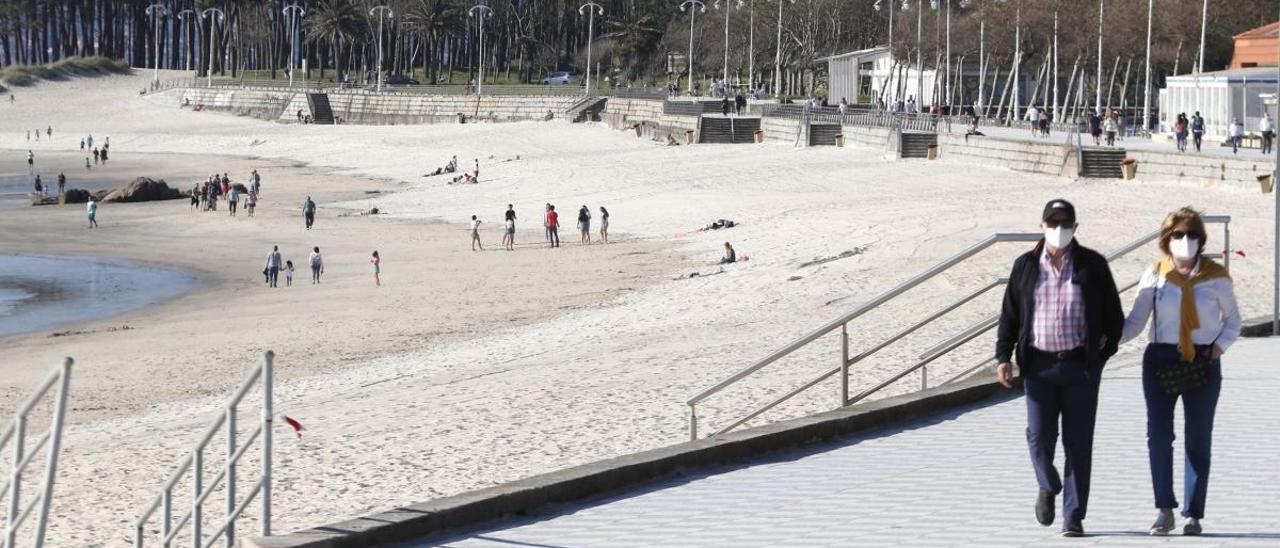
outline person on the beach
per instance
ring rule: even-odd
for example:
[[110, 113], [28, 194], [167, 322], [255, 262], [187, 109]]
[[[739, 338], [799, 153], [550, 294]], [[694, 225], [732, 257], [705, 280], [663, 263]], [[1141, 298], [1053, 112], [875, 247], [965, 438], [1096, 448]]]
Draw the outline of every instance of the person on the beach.
[[590, 229], [590, 223], [591, 215], [589, 209], [586, 205], [583, 205], [578, 212], [578, 226], [580, 233], [580, 243], [587, 244], [591, 244]]
[[97, 165], [100, 163], [100, 152], [98, 148], [93, 148], [92, 151], [93, 158], [94, 160], [94, 164]]
[[324, 271], [324, 263], [318, 245], [313, 250], [309, 257], [309, 264], [312, 275], [312, 283], [316, 284], [320, 283], [320, 278]]
[[728, 116], [730, 111], [731, 106], [729, 99], [726, 95], [723, 99], [722, 97], [721, 105], [722, 115], [724, 116]]
[[96, 220], [96, 212], [99, 204], [97, 203], [91, 194], [87, 203], [87, 215], [89, 224], [89, 228], [95, 228], [99, 226]]
[[27, 157], [27, 162], [29, 167], [29, 171], [33, 171], [34, 165], [34, 155], [32, 150], [28, 150]]
[[559, 248], [558, 230], [559, 226], [558, 218], [558, 214], [555, 210], [555, 206], [549, 204], [545, 221], [548, 240], [552, 248]]
[[253, 217], [256, 206], [257, 200], [257, 191], [251, 191], [248, 195], [246, 202], [247, 212], [249, 217]]
[[1039, 130], [1040, 116], [1039, 118], [1040, 110], [1033, 104], [1028, 107], [1026, 114], [1026, 119], [1030, 121], [1031, 136], [1037, 139], [1040, 135]]
[[193, 187], [190, 193], [190, 199], [191, 201], [190, 206], [192, 210], [199, 210], [202, 199], [202, 193], [198, 184]]
[[380, 287], [380, 257], [378, 251], [374, 250], [371, 257], [370, 262], [372, 266], [373, 273], [375, 281], [375, 285]]
[[228, 205], [230, 216], [236, 216], [237, 209], [239, 196], [239, 189], [231, 188], [228, 194]]
[[479, 220], [476, 215], [472, 215], [470, 223], [471, 241], [471, 245], [472, 251], [477, 251], [477, 246], [479, 250], [484, 250], [480, 240], [478, 229], [482, 221]]
[[221, 186], [221, 194], [225, 196], [229, 196], [231, 191], [229, 178], [225, 172], [221, 178], [220, 182]]
[[514, 212], [513, 205], [509, 204], [507, 209], [504, 215], [505, 229], [503, 244], [508, 251], [513, 251], [515, 229], [516, 213]]
[[107, 162], [108, 158], [108, 147], [104, 146], [101, 150], [101, 160], [104, 164]]
[[291, 287], [292, 283], [293, 276], [294, 270], [294, 266], [291, 260], [287, 260], [284, 268], [286, 280], [286, 287]]
[[307, 230], [311, 230], [314, 221], [316, 210], [316, 204], [308, 195], [302, 206], [302, 210], [304, 214], [305, 222], [305, 226]]
[[472, 183], [478, 183], [478, 180], [480, 171], [480, 167], [478, 159], [476, 157], [474, 171], [472, 177]]
[[269, 286], [273, 288], [277, 287], [278, 276], [282, 265], [282, 258], [277, 246], [273, 246], [273, 251], [269, 253], [266, 262], [266, 267], [268, 272], [267, 277]]
[[[1240, 336], [1241, 318], [1230, 274], [1222, 265], [1205, 256], [1207, 236], [1202, 215], [1188, 207], [1168, 214], [1159, 228], [1161, 257], [1143, 273], [1121, 337], [1122, 344], [1142, 334], [1149, 318], [1153, 316], [1143, 360], [1141, 378], [1147, 414], [1147, 439], [1150, 473], [1158, 515], [1148, 532], [1153, 536], [1167, 536], [1175, 527], [1174, 509], [1178, 506], [1174, 485], [1175, 408], [1181, 398], [1183, 417], [1185, 499], [1182, 508], [1184, 537], [1201, 535], [1211, 466], [1213, 427], [1222, 384], [1222, 356]], [[1202, 374], [1182, 377], [1175, 387], [1165, 383], [1161, 373], [1198, 368]]]
[[35, 139], [38, 143], [40, 139], [40, 131], [37, 127], [34, 131], [34, 132]]
[[57, 178], [58, 190], [58, 196], [64, 195], [66, 182], [66, 177], [64, 173], [60, 172]]
[[722, 265], [727, 264], [732, 264], [737, 262], [736, 253], [734, 249], [729, 242], [724, 242], [724, 255], [718, 264]]
[[208, 203], [210, 211], [217, 211], [217, 205], [219, 197], [218, 189], [216, 185], [210, 185], [209, 201]]
[[91, 164], [88, 156], [86, 156], [85, 159], [85, 166], [86, 170], [90, 170], [91, 168]]
[[80, 150], [82, 150], [82, 152], [85, 148], [85, 143], [84, 139], [81, 139], [80, 142]]
[[51, 126], [47, 126], [46, 132], [47, 136], [47, 137], [51, 138], [52, 133], [52, 129]]
[[[1022, 377], [1027, 407], [1026, 439], [1039, 488], [1034, 514], [1041, 525], [1050, 527], [1056, 519], [1055, 498], [1063, 492], [1063, 537], [1083, 537], [1088, 501], [1100, 377], [1107, 360], [1117, 352], [1125, 321], [1119, 295], [1106, 258], [1076, 241], [1077, 218], [1072, 203], [1056, 198], [1045, 205], [1041, 216], [1044, 238], [1016, 260], [1008, 277], [999, 321], [995, 352], [997, 381], [1006, 388], [1013, 388], [1014, 376], [1012, 362], [1016, 358]], [[1065, 477], [1061, 476], [1053, 461], [1060, 429], [1065, 457]]]
[[35, 194], [37, 198], [43, 198], [45, 194], [44, 186], [40, 175], [36, 175], [34, 182], [34, 186]]
[[261, 179], [259, 174], [255, 168], [251, 173], [250, 180], [250, 191], [253, 193], [260, 193], [260, 183]]
[[93, 142], [94, 142], [92, 134], [89, 134], [86, 139], [87, 147], [92, 148], [93, 146]]
[[608, 243], [609, 212], [605, 207], [601, 206], [600, 209], [600, 222], [601, 220], [600, 237], [601, 243]]

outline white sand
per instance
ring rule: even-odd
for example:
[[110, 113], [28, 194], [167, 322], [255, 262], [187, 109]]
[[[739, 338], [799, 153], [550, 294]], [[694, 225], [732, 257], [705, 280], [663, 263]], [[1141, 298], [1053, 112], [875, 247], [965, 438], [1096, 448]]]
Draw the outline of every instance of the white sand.
[[[1271, 199], [1253, 193], [1188, 185], [1085, 183], [959, 164], [884, 161], [879, 151], [853, 148], [794, 149], [784, 145], [663, 147], [603, 128], [554, 122], [489, 125], [299, 127], [160, 107], [135, 97], [146, 76], [49, 84], [19, 93], [19, 106], [1, 105], [0, 149], [26, 148], [21, 127], [54, 125], [55, 141], [39, 143], [38, 156], [74, 145], [64, 134], [111, 135], [114, 163], [134, 152], [253, 156], [280, 169], [292, 192], [320, 192], [343, 176], [382, 177], [401, 192], [348, 202], [343, 208], [383, 207], [394, 219], [354, 222], [328, 234], [358, 271], [368, 248], [397, 245], [396, 239], [445, 219], [453, 232], [424, 230], [422, 246], [457, 250], [400, 267], [418, 286], [405, 304], [396, 285], [382, 288], [383, 325], [360, 327], [368, 315], [340, 312], [331, 324], [319, 324], [256, 303], [263, 291], [254, 279], [219, 282], [215, 291], [234, 290], [237, 302], [218, 303], [216, 296], [193, 297], [236, 322], [252, 322], [252, 351], [275, 347], [283, 374], [276, 406], [307, 425], [301, 441], [278, 428], [275, 529], [298, 529], [686, 439], [686, 398], [772, 350], [992, 232], [1034, 230], [1044, 201], [1063, 196], [1078, 205], [1083, 243], [1108, 251], [1156, 227], [1164, 212], [1186, 204], [1233, 216], [1233, 246], [1249, 255], [1231, 264], [1246, 316], [1262, 314], [1269, 306]], [[249, 350], [225, 353], [225, 361], [185, 354], [160, 325], [188, 314], [173, 304], [150, 313], [151, 328], [117, 336], [122, 344], [80, 349], [80, 368], [138, 362], [174, 370], [165, 380], [198, 384], [198, 392], [112, 382], [113, 374], [76, 380], [102, 406], [117, 392], [125, 411], [75, 410], [82, 417], [69, 433], [51, 533], [56, 545], [124, 544], [133, 520], [253, 355]], [[1013, 244], [985, 254], [851, 325], [854, 353], [1007, 270], [1011, 257], [1027, 247]], [[513, 266], [502, 253], [466, 253], [461, 219], [478, 212], [491, 221], [485, 237], [496, 245], [498, 216], [507, 203], [518, 204], [526, 229], [547, 200], [563, 209], [565, 250], [523, 250]], [[833, 336], [820, 347], [775, 365], [754, 381], [711, 399], [699, 409], [706, 429], [837, 364], [839, 353]], [[388, 346], [362, 338], [423, 318], [436, 285], [453, 306], [467, 306], [456, 293], [470, 273], [506, 269], [469, 289], [494, 294], [483, 306], [525, 311], [530, 321], [508, 328], [502, 314], [456, 317], [455, 310], [441, 310], [430, 319], [451, 336]], [[866, 387], [906, 365], [927, 347], [995, 310], [995, 294], [855, 367], [855, 384]], [[147, 225], [219, 259], [207, 271], [241, 268], [237, 261], [258, 261], [260, 244], [241, 255], [221, 240], [203, 241], [185, 218], [148, 205], [117, 207], [131, 224]], [[5, 389], [31, 386], [37, 374], [11, 383], [11, 370], [43, 368], [64, 351], [59, 340], [27, 337], [4, 355]], [[576, 249], [573, 214], [580, 204], [611, 209], [613, 232], [631, 241], [604, 248]], [[136, 242], [121, 239], [105, 250], [87, 246], [78, 208], [41, 227], [72, 240], [66, 250], [137, 257]], [[479, 155], [485, 183], [460, 189], [418, 176], [456, 154], [465, 168]], [[770, 420], [834, 407], [837, 387], [829, 381], [795, 404], [766, 417]], [[988, 335], [930, 370], [938, 381], [990, 354]], [[726, 239], [751, 260], [704, 279], [668, 280], [695, 269], [708, 274]], [[351, 360], [340, 361], [300, 351], [350, 329]], [[371, 296], [362, 272], [349, 274], [329, 296], [348, 302]], [[1132, 279], [1155, 254], [1151, 247], [1115, 266], [1118, 280]], [[575, 305], [562, 308], [544, 292], [570, 298], [582, 278], [598, 280]], [[294, 162], [333, 167], [312, 180], [283, 173]], [[661, 255], [660, 248], [685, 255], [685, 262], [655, 258], [637, 266], [633, 251]], [[694, 232], [719, 217], [742, 223], [727, 232]], [[0, 249], [23, 249], [10, 224], [3, 226]], [[858, 249], [856, 256], [806, 268], [801, 263]], [[270, 229], [284, 234], [297, 220], [282, 213]], [[619, 269], [639, 269], [649, 277], [634, 281]], [[898, 392], [919, 384], [913, 375], [895, 387]], [[199, 259], [166, 261], [198, 269]], [[158, 393], [154, 407], [144, 404], [150, 390]], [[309, 245], [303, 237], [290, 234], [293, 246]], [[400, 222], [407, 232], [382, 232]], [[541, 240], [531, 228], [521, 240]]]

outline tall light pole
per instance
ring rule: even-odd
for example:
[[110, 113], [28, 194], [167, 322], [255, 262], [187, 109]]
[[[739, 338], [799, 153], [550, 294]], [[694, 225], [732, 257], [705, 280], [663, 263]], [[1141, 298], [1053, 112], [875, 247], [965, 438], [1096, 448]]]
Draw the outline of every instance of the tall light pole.
[[155, 55], [153, 61], [154, 62], [153, 89], [158, 89], [159, 85], [160, 41], [160, 17], [171, 13], [164, 5], [157, 2], [150, 5], [146, 8], [145, 13], [153, 18], [154, 32], [154, 47]]
[[479, 66], [477, 84], [477, 96], [481, 96], [484, 77], [484, 66], [483, 62], [484, 56], [484, 20], [492, 15], [492, 9], [483, 4], [478, 4], [469, 10], [468, 16], [477, 18], [479, 26]]
[[795, 0], [775, 0], [778, 4], [777, 29], [776, 51], [773, 92], [776, 97], [780, 94], [780, 88], [782, 81], [780, 74], [781, 68], [782, 44], [782, 33], [783, 7], [785, 2], [789, 2], [794, 3]]
[[1150, 95], [1152, 90], [1151, 79], [1152, 74], [1151, 67], [1152, 19], [1153, 21], [1153, 0], [1148, 0], [1148, 18], [1146, 48], [1145, 73], [1144, 94], [1144, 104], [1142, 116], [1142, 126], [1143, 130], [1150, 130], [1149, 125]]
[[304, 8], [300, 5], [296, 4], [291, 4], [283, 8], [283, 13], [288, 19], [288, 26], [291, 38], [291, 49], [289, 55], [289, 85], [292, 86], [294, 82], [294, 70], [296, 65], [297, 45], [298, 36], [297, 27], [297, 21], [306, 13]]
[[706, 8], [705, 4], [699, 0], [686, 0], [678, 6], [682, 12], [686, 11], [690, 11], [690, 23], [689, 44], [687, 66], [689, 79], [688, 84], [688, 93], [692, 94], [694, 77], [693, 70], [693, 53], [694, 23], [696, 18], [696, 14], [699, 9], [705, 14]]
[[374, 7], [369, 11], [370, 15], [377, 14], [379, 18], [378, 37], [378, 51], [377, 64], [375, 72], [376, 82], [376, 92], [380, 93], [382, 88], [383, 42], [383, 26], [385, 18], [394, 18], [393, 10], [388, 5], [379, 5]]
[[206, 9], [201, 12], [201, 18], [210, 18], [209, 60], [207, 68], [207, 81], [209, 86], [212, 87], [212, 73], [214, 61], [214, 42], [216, 35], [216, 25], [220, 22], [225, 22], [225, 13], [220, 9], [212, 7]]
[[[1272, 175], [1272, 192], [1274, 199], [1274, 229], [1273, 252], [1273, 303], [1272, 336], [1280, 336], [1280, 190], [1277, 179], [1280, 175], [1280, 153], [1276, 154], [1276, 170]], [[1276, 100], [1278, 116], [1280, 118], [1280, 51], [1278, 54]]]
[[[888, 8], [888, 45], [890, 65], [890, 72], [887, 76], [886, 81], [886, 89], [893, 88], [891, 91], [896, 91], [896, 86], [892, 85], [893, 73], [895, 69], [893, 61], [893, 32], [894, 28], [893, 19], [893, 6], [896, 0], [890, 0], [887, 2]], [[881, 10], [881, 0], [876, 0], [873, 8], [877, 11]], [[887, 105], [891, 97], [882, 97]]]
[[1098, 46], [1097, 67], [1096, 102], [1095, 111], [1098, 116], [1102, 116], [1102, 99], [1103, 91], [1102, 87], [1103, 77], [1103, 63], [1102, 59], [1103, 53], [1103, 33], [1104, 11], [1105, 0], [1099, 0], [1098, 31]]
[[[195, 16], [196, 12], [190, 9], [184, 9], [177, 13], [177, 16], [183, 24], [183, 29], [186, 35], [186, 47], [190, 47], [193, 53], [195, 50], [191, 43], [190, 25], [188, 24], [187, 19], [189, 17]], [[186, 62], [186, 70], [191, 70], [191, 55], [184, 55]]]
[[1012, 89], [1012, 102], [1011, 121], [1019, 120], [1020, 99], [1019, 95], [1021, 90], [1020, 84], [1021, 50], [1020, 29], [1021, 31], [1021, 0], [1015, 0], [1016, 4], [1015, 14], [1015, 45], [1014, 64], [1012, 72], [1013, 76]]
[[[724, 61], [722, 78], [727, 87], [728, 79], [729, 41], [729, 15], [731, 10], [734, 6], [734, 0], [724, 0], [725, 4], [724, 11], [725, 16], [724, 27]], [[716, 0], [713, 7], [720, 9], [721, 0]], [[736, 0], [737, 8], [742, 8], [742, 0]]]
[[749, 40], [748, 62], [749, 66], [748, 71], [748, 88], [752, 90], [755, 88], [754, 76], [754, 14], [755, 0], [750, 0], [749, 9]]
[[588, 47], [586, 63], [586, 80], [585, 95], [590, 95], [591, 85], [592, 48], [594, 28], [594, 16], [597, 14], [604, 16], [604, 8], [600, 5], [594, 2], [588, 1], [580, 6], [579, 13], [581, 16], [585, 10], [589, 20], [589, 28]]
[[1059, 62], [1058, 33], [1059, 11], [1057, 2], [1055, 2], [1054, 16], [1053, 55], [1053, 87], [1053, 110], [1052, 121], [1056, 122], [1060, 122], [1059, 95]]

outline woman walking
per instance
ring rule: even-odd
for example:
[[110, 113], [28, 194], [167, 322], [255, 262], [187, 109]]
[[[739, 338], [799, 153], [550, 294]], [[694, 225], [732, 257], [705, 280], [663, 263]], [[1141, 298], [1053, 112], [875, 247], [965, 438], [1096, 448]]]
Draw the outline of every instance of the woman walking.
[[318, 245], [313, 250], [309, 257], [309, 264], [312, 275], [312, 283], [316, 284], [320, 283], [320, 278], [324, 271], [323, 259], [319, 250]]
[[602, 243], [608, 243], [609, 212], [605, 207], [601, 206], [600, 209], [600, 220], [601, 224], [600, 233], [600, 238]]
[[478, 229], [482, 222], [478, 219], [476, 215], [472, 215], [470, 223], [471, 241], [471, 245], [472, 251], [477, 251], [477, 246], [479, 251], [483, 251], [483, 246], [479, 237]]
[[1188, 122], [1185, 113], [1180, 113], [1178, 116], [1173, 128], [1175, 133], [1177, 149], [1180, 152], [1186, 152], [1188, 126]]
[[579, 209], [577, 221], [580, 232], [580, 244], [591, 244], [590, 227], [590, 223], [591, 215], [589, 209], [585, 204]]
[[1133, 307], [1126, 320], [1121, 343], [1134, 338], [1145, 328], [1149, 315], [1154, 317], [1143, 359], [1142, 381], [1146, 406], [1150, 473], [1158, 514], [1149, 534], [1162, 537], [1175, 529], [1173, 510], [1178, 504], [1173, 485], [1174, 411], [1180, 397], [1184, 411], [1185, 478], [1183, 535], [1201, 535], [1209, 477], [1213, 422], [1222, 382], [1221, 357], [1240, 334], [1241, 321], [1231, 279], [1225, 268], [1203, 256], [1207, 236], [1200, 213], [1187, 207], [1169, 214], [1161, 225], [1159, 247], [1165, 256], [1143, 273]]
[[1118, 132], [1119, 128], [1116, 114], [1113, 112], [1109, 112], [1104, 122], [1103, 128], [1106, 135], [1106, 145], [1112, 148], [1115, 144], [1116, 136]]
[[371, 257], [370, 262], [372, 266], [373, 273], [375, 281], [375, 285], [380, 287], [380, 257], [378, 251], [374, 250]]

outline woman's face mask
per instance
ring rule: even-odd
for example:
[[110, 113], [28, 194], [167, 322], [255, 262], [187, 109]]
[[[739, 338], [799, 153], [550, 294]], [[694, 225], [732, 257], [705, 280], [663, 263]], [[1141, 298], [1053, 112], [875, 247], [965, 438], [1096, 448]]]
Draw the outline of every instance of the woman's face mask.
[[1178, 238], [1179, 234], [1175, 232], [1174, 237], [1169, 240], [1169, 248], [1171, 253], [1174, 258], [1182, 260], [1189, 260], [1195, 258], [1200, 250], [1200, 244], [1198, 239], [1188, 234], [1183, 234]]

